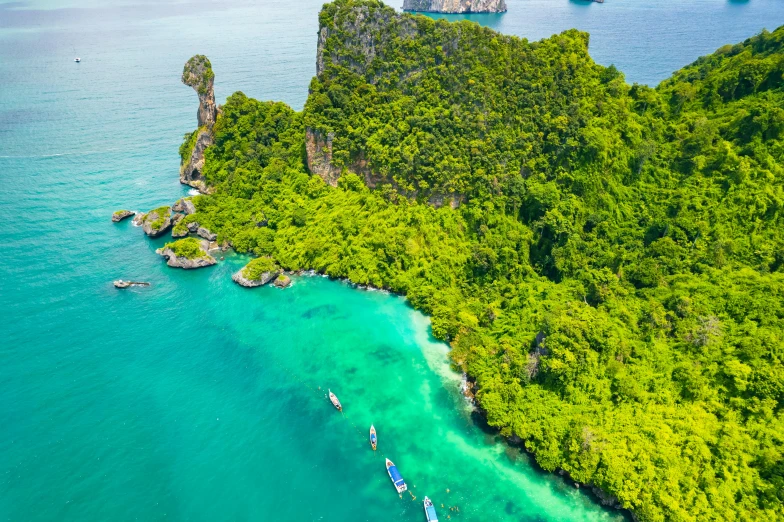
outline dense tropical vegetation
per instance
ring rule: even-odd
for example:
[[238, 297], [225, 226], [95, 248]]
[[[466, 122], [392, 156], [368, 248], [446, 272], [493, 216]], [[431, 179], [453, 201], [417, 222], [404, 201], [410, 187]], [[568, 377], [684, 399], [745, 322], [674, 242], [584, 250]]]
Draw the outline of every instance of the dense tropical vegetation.
[[[195, 198], [197, 213], [187, 217], [216, 232], [238, 251], [274, 258], [284, 269], [311, 269], [400, 292], [432, 317], [433, 334], [451, 342], [453, 363], [475, 379], [476, 399], [490, 422], [506, 435], [518, 435], [545, 470], [564, 469], [573, 479], [600, 487], [645, 521], [784, 520], [784, 114], [784, 27], [723, 48], [685, 68], [656, 88], [627, 84], [617, 69], [596, 65], [587, 54], [588, 35], [573, 30], [536, 43], [505, 36], [468, 22], [451, 23], [398, 14], [374, 0], [337, 0], [322, 10], [319, 73], [302, 114], [281, 103], [255, 101], [238, 92], [229, 97], [214, 128], [214, 144], [206, 152], [205, 176], [215, 193]], [[332, 137], [331, 163], [343, 172], [335, 188], [307, 171], [306, 142], [314, 135]]]

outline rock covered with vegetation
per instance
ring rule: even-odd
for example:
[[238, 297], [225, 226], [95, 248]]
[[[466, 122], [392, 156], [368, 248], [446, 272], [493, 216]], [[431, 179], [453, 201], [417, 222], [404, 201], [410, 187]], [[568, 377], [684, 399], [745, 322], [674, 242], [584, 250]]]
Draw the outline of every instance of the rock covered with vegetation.
[[239, 271], [233, 274], [232, 278], [234, 282], [245, 287], [256, 287], [265, 285], [276, 278], [281, 273], [280, 268], [272, 258], [265, 256], [254, 259]]
[[291, 278], [284, 274], [279, 274], [275, 279], [273, 283], [274, 286], [282, 289], [291, 286], [292, 283]]
[[420, 12], [453, 13], [501, 13], [507, 10], [505, 0], [404, 0], [402, 10]]
[[[281, 103], [255, 101], [238, 92], [230, 97], [214, 126], [216, 142], [205, 151], [204, 179], [214, 188], [190, 218], [229, 240], [237, 251], [272, 257], [287, 270], [308, 269], [399, 292], [432, 317], [433, 334], [452, 343], [451, 359], [473, 379], [477, 403], [503, 435], [518, 437], [545, 470], [561, 469], [576, 481], [598, 487], [641, 520], [774, 520], [784, 518], [784, 232], [784, 28], [721, 49], [683, 69], [655, 89], [626, 83], [619, 70], [594, 64], [587, 52], [588, 35], [572, 30], [538, 42], [504, 36], [470, 22], [451, 23], [396, 13], [375, 0], [336, 0], [320, 14], [318, 74], [302, 114]], [[303, 157], [310, 136], [320, 137], [330, 176], [310, 175]], [[461, 197], [460, 207], [428, 205], [434, 196], [447, 198]]]
[[184, 66], [182, 77], [182, 82], [191, 87], [197, 92], [199, 99], [199, 107], [197, 115], [198, 128], [194, 132], [187, 134], [180, 150], [181, 161], [180, 178], [181, 183], [189, 185], [202, 191], [206, 190], [202, 177], [202, 173], [204, 165], [204, 152], [213, 142], [213, 128], [219, 110], [215, 102], [214, 91], [214, 73], [209, 60], [203, 55], [194, 55]]
[[172, 224], [171, 215], [171, 207], [165, 206], [150, 211], [143, 216], [141, 220], [141, 225], [145, 234], [153, 238], [161, 236], [170, 229]]
[[216, 260], [208, 253], [209, 247], [209, 242], [205, 240], [199, 240], [194, 238], [181, 239], [165, 244], [164, 247], [157, 249], [156, 252], [167, 260], [167, 266], [186, 269], [192, 269], [206, 267], [216, 264]]
[[112, 215], [112, 222], [119, 222], [135, 214], [135, 212], [127, 210], [116, 210]]
[[211, 128], [214, 124], [216, 120], [218, 111], [214, 95], [214, 74], [209, 59], [203, 55], [195, 55], [188, 60], [183, 68], [182, 81], [185, 85], [192, 87], [197, 93], [199, 97], [199, 109], [197, 115], [198, 127], [204, 127]]

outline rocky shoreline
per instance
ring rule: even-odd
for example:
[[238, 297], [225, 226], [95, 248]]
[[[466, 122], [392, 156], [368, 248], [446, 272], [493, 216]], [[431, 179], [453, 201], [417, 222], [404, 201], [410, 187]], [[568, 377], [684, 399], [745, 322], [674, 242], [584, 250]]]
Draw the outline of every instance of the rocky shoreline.
[[490, 425], [487, 420], [487, 414], [475, 397], [476, 379], [463, 372], [463, 380], [460, 391], [471, 404], [472, 410], [476, 415], [471, 415], [472, 422], [483, 431], [498, 434], [508, 446], [519, 449], [531, 458], [529, 462], [537, 469], [543, 473], [550, 474], [555, 474], [562, 478], [567, 484], [571, 484], [575, 489], [579, 489], [594, 499], [603, 506], [621, 512], [635, 522], [640, 521], [635, 513], [621, 504], [617, 497], [608, 493], [596, 485], [583, 483], [574, 479], [566, 470], [560, 468], [550, 471], [542, 468], [536, 460], [536, 455], [526, 447], [524, 439], [514, 434], [509, 436], [501, 435], [499, 428]]

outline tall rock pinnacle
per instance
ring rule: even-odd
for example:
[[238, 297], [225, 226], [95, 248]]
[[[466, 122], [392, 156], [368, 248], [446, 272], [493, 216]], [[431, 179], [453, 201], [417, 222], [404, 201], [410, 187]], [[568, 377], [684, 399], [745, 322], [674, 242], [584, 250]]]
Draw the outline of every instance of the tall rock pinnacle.
[[209, 59], [203, 55], [195, 55], [186, 62], [182, 76], [182, 82], [191, 87], [196, 91], [199, 97], [198, 123], [199, 127], [207, 126], [209, 129], [214, 125], [217, 115], [217, 108], [214, 95], [214, 74]]
[[181, 149], [181, 158], [180, 181], [204, 192], [208, 190], [203, 174], [203, 170], [205, 162], [204, 151], [214, 142], [213, 129], [219, 111], [215, 102], [214, 89], [214, 76], [209, 59], [203, 55], [195, 55], [187, 61], [183, 69], [182, 82], [195, 90], [199, 97], [199, 107], [197, 115], [198, 129], [191, 134], [186, 136], [186, 143]]

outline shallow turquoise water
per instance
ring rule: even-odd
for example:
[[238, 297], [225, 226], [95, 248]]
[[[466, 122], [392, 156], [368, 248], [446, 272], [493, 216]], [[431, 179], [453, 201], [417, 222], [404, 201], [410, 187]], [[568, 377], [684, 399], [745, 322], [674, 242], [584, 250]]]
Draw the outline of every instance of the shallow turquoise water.
[[[149, 241], [127, 222], [112, 226], [108, 217], [116, 208], [148, 209], [174, 200], [186, 192], [177, 182], [179, 139], [195, 125], [196, 95], [178, 82], [183, 62], [198, 51], [213, 59], [220, 101], [236, 88], [261, 99], [280, 99], [301, 108], [314, 67], [317, 1], [305, 0], [296, 11], [286, 2], [171, 3], [149, 2], [119, 7], [81, 1], [0, 4], [0, 220], [4, 230], [0, 269], [0, 520], [265, 520], [423, 520], [420, 501], [426, 493], [439, 505], [458, 506], [461, 513], [440, 510], [456, 520], [610, 520], [618, 518], [554, 477], [534, 471], [525, 457], [475, 426], [458, 391], [460, 377], [448, 368], [445, 345], [429, 339], [427, 321], [398, 297], [363, 291], [318, 277], [298, 278], [293, 288], [247, 290], [234, 286], [228, 277], [245, 259], [231, 256], [217, 267], [192, 273], [167, 269], [153, 251], [163, 240]], [[592, 31], [591, 50], [601, 63], [617, 63], [630, 81], [657, 82], [672, 70], [721, 45], [784, 23], [784, 2], [661, 1], [654, 3], [608, 0], [604, 5], [536, 0], [508, 0], [509, 14], [474, 18], [506, 32], [537, 38], [574, 26]], [[380, 452], [395, 460], [418, 499], [398, 498], [384, 472], [382, 455], [373, 455], [364, 438], [371, 421], [379, 430]], [[151, 280], [152, 288], [117, 292], [110, 281], [117, 278]], [[337, 391], [347, 409], [345, 417], [335, 412], [317, 389], [320, 385]]]

